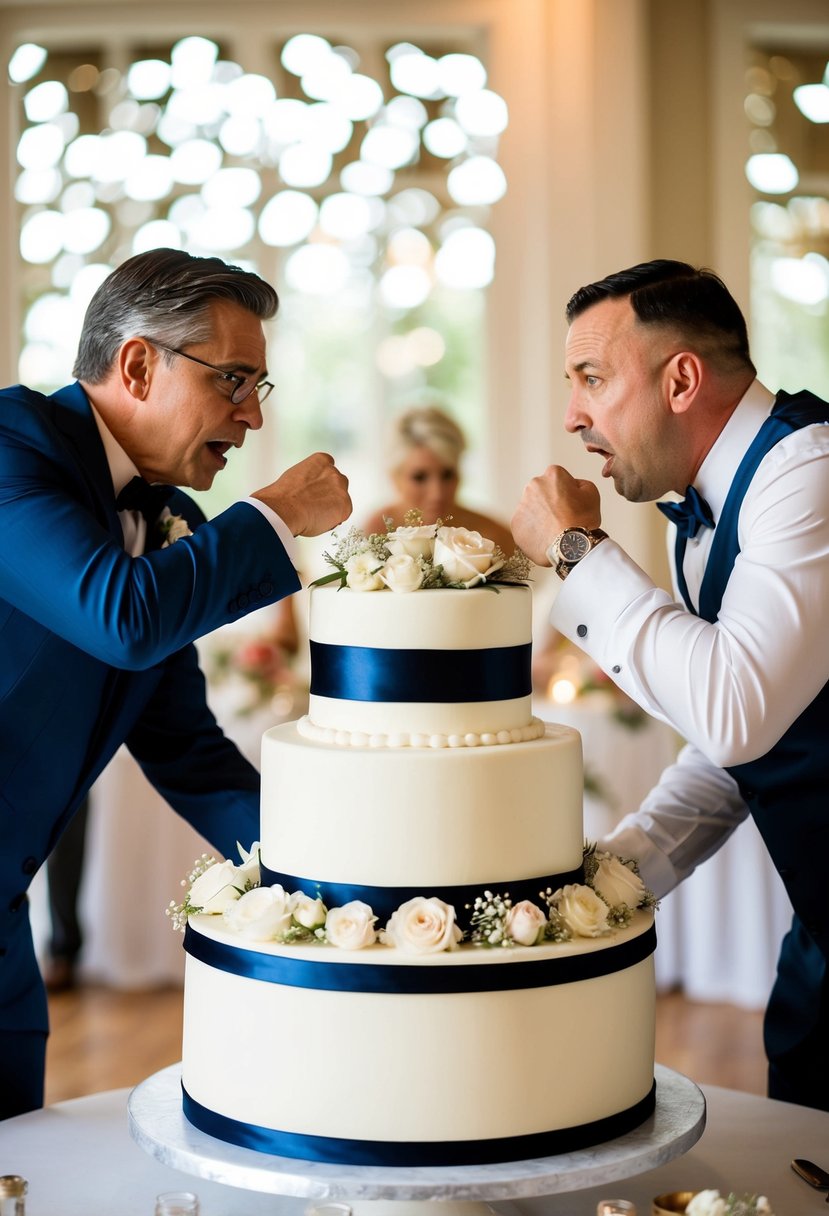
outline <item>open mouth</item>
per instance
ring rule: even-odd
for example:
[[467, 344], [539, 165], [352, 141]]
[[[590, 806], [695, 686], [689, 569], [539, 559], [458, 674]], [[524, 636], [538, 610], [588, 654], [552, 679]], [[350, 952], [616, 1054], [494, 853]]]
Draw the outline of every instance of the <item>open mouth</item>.
[[602, 477], [610, 477], [614, 459], [614, 455], [606, 450], [594, 445], [586, 445], [586, 450], [591, 454], [596, 454], [604, 458], [605, 462], [601, 472]]
[[209, 441], [206, 445], [214, 456], [221, 469], [227, 465], [226, 454], [233, 445], [231, 442], [218, 440], [216, 441]]

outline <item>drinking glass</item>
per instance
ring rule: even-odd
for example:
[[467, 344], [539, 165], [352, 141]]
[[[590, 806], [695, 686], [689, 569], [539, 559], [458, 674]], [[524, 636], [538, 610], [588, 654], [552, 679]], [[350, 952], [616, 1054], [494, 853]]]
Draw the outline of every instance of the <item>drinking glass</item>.
[[196, 1194], [188, 1191], [171, 1191], [157, 1195], [155, 1205], [155, 1216], [199, 1216], [199, 1201]]

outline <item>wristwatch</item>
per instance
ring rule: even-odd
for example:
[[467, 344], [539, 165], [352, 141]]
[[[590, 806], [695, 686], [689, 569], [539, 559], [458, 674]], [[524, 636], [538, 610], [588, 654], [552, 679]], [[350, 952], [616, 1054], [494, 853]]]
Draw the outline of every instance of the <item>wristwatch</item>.
[[547, 550], [547, 554], [559, 577], [564, 580], [575, 565], [603, 540], [608, 538], [608, 534], [600, 528], [590, 529], [575, 526], [566, 529], [554, 540]]

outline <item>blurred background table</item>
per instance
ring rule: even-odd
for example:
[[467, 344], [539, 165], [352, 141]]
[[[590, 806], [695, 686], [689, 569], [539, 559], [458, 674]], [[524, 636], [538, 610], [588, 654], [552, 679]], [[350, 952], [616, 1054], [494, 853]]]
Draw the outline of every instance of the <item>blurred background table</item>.
[[[181, 883], [202, 853], [216, 851], [156, 793], [125, 746], [120, 748], [91, 791], [84, 868], [78, 908], [84, 939], [78, 970], [81, 979], [127, 990], [182, 983], [184, 964], [181, 934], [174, 932], [164, 912], [171, 900], [178, 901], [183, 894]], [[269, 697], [266, 685], [230, 669], [224, 677], [208, 682], [208, 701], [221, 727], [253, 765], [259, 769], [262, 734], [270, 727], [307, 711], [307, 677], [301, 671], [294, 686], [278, 689]], [[266, 627], [244, 619], [199, 641], [202, 668], [211, 673], [229, 655], [238, 655], [249, 643], [260, 645]], [[45, 957], [49, 932], [46, 871], [43, 866], [30, 887], [32, 929], [39, 958]]]

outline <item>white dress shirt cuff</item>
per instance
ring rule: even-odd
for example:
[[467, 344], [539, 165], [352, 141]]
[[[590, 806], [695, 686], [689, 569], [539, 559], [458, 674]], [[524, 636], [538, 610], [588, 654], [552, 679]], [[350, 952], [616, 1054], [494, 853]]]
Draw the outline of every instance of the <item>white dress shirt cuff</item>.
[[257, 509], [267, 520], [276, 532], [292, 563], [295, 567], [297, 562], [296, 546], [293, 535], [288, 527], [279, 515], [258, 498], [250, 497], [243, 500]]
[[670, 603], [670, 597], [655, 586], [647, 574], [613, 540], [609, 539], [598, 545], [576, 565], [559, 591], [551, 613], [552, 625], [602, 665], [606, 659], [614, 660], [616, 656], [604, 654], [605, 646], [613, 636], [613, 632], [631, 612], [639, 618], [642, 607], [652, 610], [654, 596]]
[[633, 822], [627, 822], [614, 830], [609, 836], [598, 842], [598, 847], [602, 850], [607, 850], [625, 859], [633, 859], [638, 863], [640, 878], [659, 900], [676, 887], [682, 876], [678, 875], [668, 857], [655, 846], [644, 829]]

